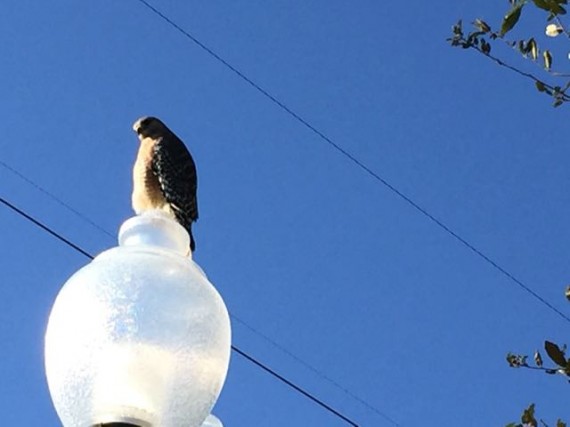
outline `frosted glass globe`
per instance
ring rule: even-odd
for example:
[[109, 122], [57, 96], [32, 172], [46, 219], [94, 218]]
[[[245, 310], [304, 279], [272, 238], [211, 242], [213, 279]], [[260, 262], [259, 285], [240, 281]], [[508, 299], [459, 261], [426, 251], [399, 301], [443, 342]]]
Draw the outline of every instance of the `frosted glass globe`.
[[228, 312], [220, 296], [188, 253], [189, 239], [185, 230], [161, 212], [152, 212], [126, 220], [119, 233], [119, 246], [103, 252], [90, 263], [78, 271], [66, 282], [56, 299], [48, 323], [45, 339], [45, 359], [47, 380], [56, 411], [65, 427], [86, 427], [101, 423], [123, 422], [146, 427], [199, 427], [204, 423], [218, 397], [226, 377], [230, 357], [231, 335]]
[[223, 427], [223, 425], [221, 421], [215, 416], [213, 415], [209, 415], [204, 422], [201, 427]]

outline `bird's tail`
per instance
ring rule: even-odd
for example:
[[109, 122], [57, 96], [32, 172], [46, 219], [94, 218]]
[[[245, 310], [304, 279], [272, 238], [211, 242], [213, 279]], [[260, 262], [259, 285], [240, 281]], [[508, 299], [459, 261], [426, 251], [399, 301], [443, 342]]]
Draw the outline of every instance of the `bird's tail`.
[[191, 228], [191, 224], [190, 224], [187, 230], [190, 238], [190, 249], [192, 253], [195, 251], [196, 246], [194, 238], [192, 232]]

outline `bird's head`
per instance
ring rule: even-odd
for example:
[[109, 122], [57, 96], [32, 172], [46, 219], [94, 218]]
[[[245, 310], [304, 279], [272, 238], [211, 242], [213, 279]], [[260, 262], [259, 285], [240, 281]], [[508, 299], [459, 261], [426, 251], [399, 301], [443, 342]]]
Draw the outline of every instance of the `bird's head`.
[[133, 129], [141, 140], [147, 137], [155, 137], [160, 135], [165, 131], [166, 127], [160, 120], [154, 117], [143, 117], [134, 122]]

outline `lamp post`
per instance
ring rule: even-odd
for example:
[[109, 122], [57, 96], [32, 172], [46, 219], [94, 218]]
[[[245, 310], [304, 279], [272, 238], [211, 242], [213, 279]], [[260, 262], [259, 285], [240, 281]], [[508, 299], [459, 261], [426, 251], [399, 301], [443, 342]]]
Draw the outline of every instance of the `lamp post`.
[[198, 265], [188, 256], [189, 236], [181, 226], [160, 211], [153, 211], [128, 219], [119, 230], [119, 246], [103, 252], [69, 279], [58, 294], [49, 318], [45, 339], [45, 362], [48, 384], [54, 405], [64, 427], [133, 427], [178, 427], [221, 426], [221, 422], [209, 414], [218, 397], [226, 377], [229, 362], [231, 339], [229, 316], [222, 299]]

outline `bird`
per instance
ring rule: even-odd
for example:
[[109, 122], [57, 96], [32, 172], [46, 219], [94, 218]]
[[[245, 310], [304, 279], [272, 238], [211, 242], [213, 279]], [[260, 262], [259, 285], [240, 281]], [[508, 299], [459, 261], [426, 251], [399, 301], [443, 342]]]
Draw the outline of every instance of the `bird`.
[[192, 223], [198, 219], [197, 191], [197, 173], [195, 163], [189, 151], [181, 139], [176, 136], [162, 121], [155, 117], [140, 117], [133, 125], [133, 129], [136, 133], [140, 142], [139, 148], [133, 169], [133, 181], [132, 204], [133, 209], [137, 215], [149, 210], [158, 209], [166, 212], [182, 226], [188, 232], [190, 239], [190, 251], [194, 253], [196, 245], [192, 232]]

